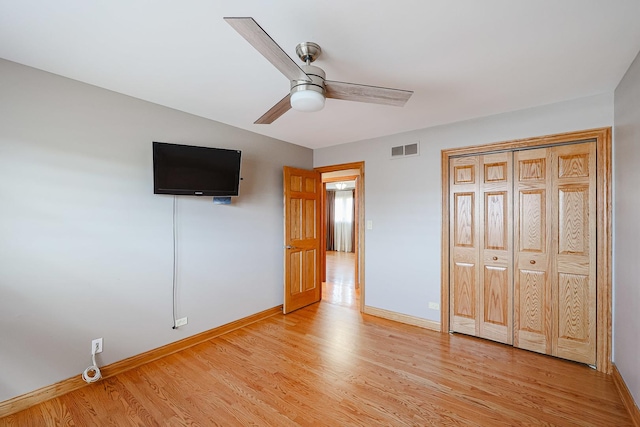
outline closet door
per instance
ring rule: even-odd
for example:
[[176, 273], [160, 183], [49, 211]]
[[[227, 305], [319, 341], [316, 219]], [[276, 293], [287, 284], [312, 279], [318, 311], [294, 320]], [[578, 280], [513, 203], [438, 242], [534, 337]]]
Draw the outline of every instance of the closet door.
[[551, 223], [552, 203], [550, 190], [552, 158], [550, 148], [514, 152], [515, 169], [514, 174], [514, 227], [515, 250], [514, 271], [514, 346], [521, 348], [542, 353], [551, 354], [552, 314], [551, 268], [550, 257], [552, 250], [552, 234]]
[[452, 242], [450, 270], [451, 284], [451, 327], [453, 331], [481, 337], [508, 344], [512, 344], [512, 213], [511, 209], [512, 179], [511, 163], [512, 153], [500, 153], [487, 155], [451, 159], [450, 205], [452, 222], [450, 241]]
[[478, 218], [479, 206], [478, 199], [479, 185], [478, 156], [473, 157], [451, 158], [450, 163], [450, 216], [452, 223], [450, 230], [450, 240], [451, 244], [450, 253], [450, 326], [452, 331], [478, 336], [480, 331], [479, 314], [479, 249]]
[[515, 152], [515, 225], [514, 346], [588, 364], [596, 364], [596, 350], [596, 186], [595, 143], [584, 143]]
[[592, 142], [556, 147], [553, 152], [553, 205], [554, 231], [554, 240], [558, 246], [554, 248], [555, 262], [554, 268], [553, 305], [552, 355], [588, 364], [595, 364], [596, 360], [596, 188], [596, 143]]
[[480, 183], [480, 217], [479, 230], [480, 244], [479, 307], [480, 337], [512, 345], [513, 330], [512, 325], [513, 278], [512, 257], [512, 160], [513, 154], [509, 152], [479, 156], [481, 176]]

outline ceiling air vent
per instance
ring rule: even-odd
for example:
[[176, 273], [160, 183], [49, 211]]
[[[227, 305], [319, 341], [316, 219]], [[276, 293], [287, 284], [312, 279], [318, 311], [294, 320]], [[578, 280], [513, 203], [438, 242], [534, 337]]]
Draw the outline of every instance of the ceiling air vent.
[[393, 147], [391, 149], [391, 158], [394, 159], [398, 158], [411, 156], [415, 156], [419, 155], [419, 142], [415, 142], [415, 143], [404, 145]]

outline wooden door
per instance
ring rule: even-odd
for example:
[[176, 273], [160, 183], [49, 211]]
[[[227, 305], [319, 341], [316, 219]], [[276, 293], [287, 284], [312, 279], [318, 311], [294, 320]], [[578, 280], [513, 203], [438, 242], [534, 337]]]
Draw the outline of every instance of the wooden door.
[[512, 225], [512, 153], [505, 152], [479, 156], [480, 187], [479, 208], [480, 215], [479, 228], [479, 247], [480, 251], [479, 262], [479, 336], [503, 343], [512, 344], [513, 332], [512, 324], [513, 314], [512, 304], [513, 300], [513, 292]]
[[500, 261], [500, 254], [492, 254], [486, 242], [489, 238], [482, 222], [490, 221], [488, 194], [499, 189], [485, 189], [487, 167], [493, 160], [488, 157], [500, 153], [512, 153], [512, 204], [513, 238], [512, 243], [513, 345], [519, 347], [596, 366], [600, 372], [611, 373], [611, 128], [603, 128], [479, 146], [442, 151], [443, 176], [442, 277], [442, 331], [456, 331], [478, 336], [491, 335], [486, 312], [499, 313], [487, 306], [487, 281], [489, 276], [499, 277], [490, 261]]
[[514, 344], [518, 347], [584, 363], [596, 364], [596, 186], [595, 143], [584, 143], [515, 152], [515, 239], [516, 243], [514, 305]]
[[479, 336], [480, 330], [479, 313], [480, 309], [479, 268], [479, 248], [478, 219], [479, 205], [478, 201], [479, 187], [479, 156], [471, 156], [470, 157], [452, 158], [450, 162], [450, 216], [452, 223], [450, 230], [451, 253], [450, 272], [451, 283], [450, 288], [450, 312], [451, 318], [450, 323], [452, 331]]
[[555, 258], [553, 292], [553, 308], [552, 355], [588, 364], [595, 364], [596, 360], [596, 171], [595, 142], [556, 147], [553, 151], [552, 213], [554, 222], [554, 243], [558, 243], [554, 250]]
[[511, 344], [513, 335], [512, 322], [512, 213], [511, 209], [512, 179], [512, 153], [494, 154], [450, 159], [451, 215], [453, 221], [450, 239], [452, 243], [450, 268], [451, 286], [451, 327], [453, 331]]
[[542, 353], [551, 354], [551, 340], [552, 326], [551, 321], [552, 299], [550, 279], [552, 274], [550, 260], [552, 240], [551, 225], [551, 207], [552, 203], [550, 190], [551, 166], [552, 161], [550, 148], [514, 152], [514, 159], [514, 229], [515, 248], [514, 273], [514, 346], [521, 348]]
[[284, 167], [284, 216], [285, 220], [284, 233], [284, 299], [283, 310], [285, 314], [319, 301], [321, 297], [321, 190], [321, 178], [318, 172], [288, 167]]

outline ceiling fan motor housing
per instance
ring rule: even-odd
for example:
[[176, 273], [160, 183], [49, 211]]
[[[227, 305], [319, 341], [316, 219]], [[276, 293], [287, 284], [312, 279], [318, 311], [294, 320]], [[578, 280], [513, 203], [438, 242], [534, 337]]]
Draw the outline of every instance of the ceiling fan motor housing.
[[324, 106], [325, 102], [325, 89], [324, 85], [325, 79], [325, 72], [316, 66], [306, 65], [301, 67], [311, 81], [303, 80], [291, 80], [290, 101], [291, 107], [297, 111], [308, 112], [313, 112], [321, 110]]
[[310, 90], [318, 92], [324, 95], [325, 89], [324, 83], [326, 76], [325, 72], [318, 67], [310, 65], [304, 65], [300, 67], [307, 74], [311, 81], [311, 82], [304, 80], [291, 80], [291, 89], [290, 94], [292, 95], [296, 92], [301, 91]]

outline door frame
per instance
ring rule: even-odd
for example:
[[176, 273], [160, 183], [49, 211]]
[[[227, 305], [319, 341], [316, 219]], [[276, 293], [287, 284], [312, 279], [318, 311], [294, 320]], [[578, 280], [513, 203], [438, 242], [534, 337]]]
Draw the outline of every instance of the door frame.
[[[336, 172], [351, 170], [358, 170], [359, 174], [357, 175], [355, 197], [354, 203], [356, 212], [355, 247], [355, 254], [356, 258], [355, 267], [355, 286], [360, 288], [360, 294], [359, 311], [363, 312], [364, 308], [365, 294], [365, 280], [364, 257], [365, 249], [364, 234], [364, 180], [365, 176], [364, 161], [348, 163], [313, 168], [315, 171], [320, 172], [321, 177], [323, 173]], [[322, 186], [321, 209], [321, 215], [322, 227], [321, 238], [323, 242], [326, 242], [326, 190], [324, 182]], [[323, 273], [323, 278], [326, 273], [326, 244], [321, 245], [321, 266]], [[352, 174], [337, 180], [343, 181], [349, 178], [354, 178]]]
[[596, 289], [597, 294], [596, 345], [596, 370], [609, 374], [612, 372], [612, 192], [612, 152], [611, 127], [601, 128], [579, 131], [473, 146], [442, 150], [441, 155], [442, 199], [441, 276], [441, 332], [446, 333], [450, 332], [450, 277], [449, 270], [450, 258], [449, 249], [450, 241], [449, 232], [450, 228], [449, 197], [449, 159], [453, 157], [501, 151], [567, 144], [567, 143], [596, 141], [596, 196], [597, 200], [596, 249]]

